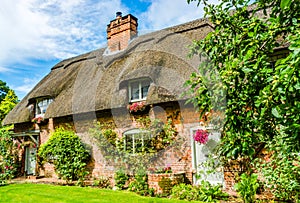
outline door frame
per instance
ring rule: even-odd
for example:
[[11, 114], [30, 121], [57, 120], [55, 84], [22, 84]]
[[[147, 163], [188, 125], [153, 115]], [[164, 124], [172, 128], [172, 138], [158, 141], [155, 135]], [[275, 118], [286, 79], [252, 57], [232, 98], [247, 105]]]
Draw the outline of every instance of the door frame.
[[[197, 126], [190, 128], [190, 134], [191, 144], [192, 158], [192, 163], [193, 175], [192, 173], [193, 179], [193, 183], [196, 184], [197, 184], [198, 180], [202, 180], [201, 179], [197, 179], [197, 177], [196, 177], [198, 172], [197, 161], [197, 152], [196, 147], [197, 143], [194, 140], [193, 136], [195, 131], [200, 129], [205, 130], [210, 130], [214, 131], [213, 127], [211, 126], [207, 127], [203, 126]], [[213, 184], [217, 184], [219, 183], [223, 185], [223, 186], [225, 185], [224, 174], [223, 169], [222, 172], [222, 179], [217, 181], [208, 181]]]
[[[29, 158], [27, 158], [28, 156], [27, 148], [32, 148], [27, 142], [29, 141], [36, 146], [34, 147], [36, 150], [35, 154], [37, 154], [37, 151], [39, 147], [40, 139], [40, 130], [35, 130], [33, 131], [26, 131], [12, 134], [13, 139], [14, 139], [21, 144], [23, 144], [24, 147], [25, 145], [25, 149], [26, 150], [22, 151], [22, 156], [25, 158], [22, 158], [22, 165], [24, 168], [22, 169], [22, 173], [24, 173], [24, 175], [29, 175], [27, 174], [28, 164]], [[36, 162], [37, 155], [35, 155], [35, 164], [35, 168], [33, 172], [33, 175], [36, 175], [37, 170], [36, 172], [37, 160]]]
[[[37, 148], [29, 146], [28, 145], [25, 149], [25, 171], [26, 175], [36, 175], [36, 164], [37, 164], [36, 160], [37, 154]], [[31, 151], [32, 150], [34, 150], [34, 154], [32, 156]], [[34, 162], [34, 167], [30, 167], [32, 166], [31, 162]]]

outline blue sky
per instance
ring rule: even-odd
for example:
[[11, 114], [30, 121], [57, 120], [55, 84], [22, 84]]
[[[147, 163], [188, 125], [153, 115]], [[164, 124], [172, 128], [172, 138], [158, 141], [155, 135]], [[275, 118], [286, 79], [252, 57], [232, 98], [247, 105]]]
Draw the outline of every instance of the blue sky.
[[139, 33], [153, 31], [179, 24], [203, 17], [203, 10], [201, 6], [197, 7], [195, 2], [189, 5], [185, 0], [62, 0], [1, 0], [0, 15], [0, 79], [6, 82], [9, 87], [15, 90], [20, 100], [43, 78], [48, 74], [53, 66], [61, 60], [100, 48], [106, 46], [106, 25], [114, 18], [117, 11], [121, 11], [125, 15], [130, 13], [139, 19]]

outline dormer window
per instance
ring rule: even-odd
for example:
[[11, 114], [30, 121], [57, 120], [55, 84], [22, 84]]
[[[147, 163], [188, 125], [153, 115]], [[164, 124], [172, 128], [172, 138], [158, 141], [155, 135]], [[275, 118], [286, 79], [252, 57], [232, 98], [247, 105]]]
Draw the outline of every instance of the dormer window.
[[148, 79], [141, 79], [137, 80], [131, 81], [128, 83], [129, 101], [130, 102], [135, 102], [139, 101], [146, 100], [148, 92], [150, 85], [150, 80]]
[[41, 99], [37, 99], [35, 107], [35, 117], [43, 117], [49, 105], [53, 100], [52, 98], [45, 98]]

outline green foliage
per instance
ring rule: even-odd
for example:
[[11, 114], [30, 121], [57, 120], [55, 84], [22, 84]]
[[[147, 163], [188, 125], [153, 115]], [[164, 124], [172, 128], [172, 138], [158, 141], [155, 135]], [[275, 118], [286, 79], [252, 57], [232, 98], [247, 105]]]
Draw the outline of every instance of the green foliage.
[[234, 186], [241, 198], [243, 199], [244, 203], [251, 203], [255, 202], [255, 198], [256, 192], [259, 186], [258, 182], [257, 181], [257, 174], [250, 174], [243, 173], [240, 177], [240, 182], [236, 184]]
[[8, 90], [8, 91], [5, 96], [2, 100], [0, 104], [0, 125], [1, 127], [1, 123], [5, 117], [14, 107], [18, 102], [18, 99], [13, 90]]
[[79, 137], [72, 131], [68, 131], [61, 128], [57, 128], [51, 135], [49, 139], [46, 143], [42, 144], [39, 150], [38, 154], [42, 162], [49, 162], [54, 164], [56, 173], [63, 179], [69, 182], [74, 180], [78, 180], [81, 184], [85, 176], [89, 173], [86, 170], [86, 164], [89, 159], [89, 154], [81, 142]]
[[294, 143], [297, 141], [293, 138], [283, 133], [274, 138], [273, 142], [269, 146], [270, 154], [271, 154], [269, 158], [265, 160], [262, 164], [258, 164], [258, 168], [261, 168], [260, 171], [264, 176], [266, 180], [266, 187], [270, 189], [278, 198], [284, 200], [289, 199], [293, 199], [299, 201], [300, 197], [300, 153], [297, 153], [294, 148]]
[[[223, 87], [226, 91], [226, 106], [222, 140], [217, 152], [224, 162], [233, 159], [243, 159], [246, 164], [246, 169], [251, 170], [251, 164], [255, 163], [262, 149], [266, 148], [272, 154], [271, 162], [260, 166], [264, 172], [265, 178], [271, 186], [276, 197], [288, 200], [294, 200], [298, 198], [295, 194], [299, 193], [299, 181], [296, 177], [299, 170], [292, 171], [295, 167], [291, 162], [295, 157], [300, 151], [300, 127], [299, 123], [300, 117], [300, 73], [299, 69], [300, 57], [300, 2], [296, 0], [260, 0], [250, 1], [255, 4], [248, 8], [249, 0], [222, 0], [219, 5], [209, 4], [207, 0], [187, 0], [188, 2], [197, 1], [204, 4], [206, 15], [214, 25], [214, 31], [209, 34], [202, 40], [194, 43], [192, 53], [200, 54], [204, 53], [210, 58], [210, 69], [219, 74]], [[214, 94], [215, 90], [210, 83], [206, 83], [208, 75], [200, 69], [198, 73], [194, 73], [186, 84], [196, 93], [194, 102], [201, 112], [209, 112], [213, 110], [212, 102], [215, 98]], [[279, 47], [286, 47], [290, 49], [280, 53], [281, 60], [276, 55]], [[271, 172], [274, 167], [277, 174], [277, 179]], [[300, 159], [296, 158], [296, 163]], [[290, 181], [291, 186], [287, 186]]]
[[115, 184], [116, 188], [121, 190], [125, 188], [125, 185], [128, 180], [129, 180], [129, 177], [124, 170], [120, 169], [116, 171], [114, 176]]
[[215, 202], [218, 200], [225, 200], [228, 198], [228, 194], [223, 192], [221, 189], [222, 186], [220, 185], [212, 185], [207, 181], [201, 181], [201, 184], [197, 187], [199, 194], [198, 200], [205, 202]]
[[17, 147], [14, 143], [10, 132], [4, 129], [0, 129], [0, 185], [2, 185], [6, 184], [7, 180], [11, 179], [12, 178], [16, 175], [18, 163], [18, 158]]
[[111, 183], [109, 178], [105, 177], [97, 177], [99, 178], [95, 178], [93, 182], [93, 186], [105, 189], [111, 189]]
[[153, 196], [154, 194], [154, 190], [149, 188], [148, 183], [148, 176], [145, 170], [140, 170], [135, 174], [134, 179], [129, 185], [129, 191], [131, 191], [143, 196]]
[[173, 181], [170, 178], [166, 177], [162, 177], [160, 181], [158, 183], [159, 186], [162, 190], [162, 196], [169, 196], [171, 193], [172, 189], [174, 185]]
[[[151, 121], [149, 117], [145, 117], [147, 118], [141, 118], [137, 119], [137, 122], [140, 126], [140, 128], [142, 132], [140, 136], [144, 136], [145, 138], [148, 134], [148, 139], [144, 139], [144, 145], [140, 147], [140, 149], [135, 150], [143, 154], [148, 153], [155, 153], [163, 149], [171, 144], [174, 140], [177, 134], [177, 132], [173, 125], [171, 120], [168, 120], [165, 124], [161, 121], [159, 119], [155, 119]], [[122, 146], [124, 138], [120, 140], [120, 147], [122, 148], [125, 146]]]
[[192, 186], [193, 185], [187, 184], [182, 183], [178, 185], [175, 185], [172, 189], [171, 194], [171, 198], [182, 200], [186, 200], [190, 201], [195, 200], [195, 201], [199, 199], [198, 198], [199, 194], [197, 188]]
[[220, 185], [214, 185], [216, 186], [211, 185], [208, 181], [202, 181], [200, 185], [199, 186], [195, 186], [183, 184], [180, 184], [172, 188], [172, 193], [171, 197], [176, 199], [187, 200], [191, 201], [192, 200], [207, 202], [216, 202], [219, 200], [225, 200], [228, 198], [228, 194], [223, 192]]
[[6, 95], [9, 91], [11, 89], [5, 84], [7, 83], [1, 80], [0, 81], [0, 104], [2, 102]]

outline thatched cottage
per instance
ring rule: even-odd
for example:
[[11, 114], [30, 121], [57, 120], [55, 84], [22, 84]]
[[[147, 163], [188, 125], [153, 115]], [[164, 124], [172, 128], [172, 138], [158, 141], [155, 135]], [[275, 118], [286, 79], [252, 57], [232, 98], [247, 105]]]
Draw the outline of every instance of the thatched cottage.
[[[102, 123], [112, 123], [119, 137], [126, 137], [125, 141], [131, 150], [127, 153], [134, 153], [141, 141], [133, 136], [142, 132], [137, 123], [137, 118], [147, 116], [151, 119], [159, 119], [166, 123], [169, 119], [177, 132], [176, 140], [180, 140], [175, 148], [170, 145], [165, 147], [153, 161], [152, 167], [163, 167], [167, 165], [171, 167], [173, 173], [183, 173], [192, 182], [196, 182], [197, 165], [205, 160], [209, 151], [194, 142], [193, 135], [197, 129], [202, 128], [200, 124], [199, 115], [191, 104], [185, 104], [188, 98], [181, 95], [185, 91], [183, 84], [198, 67], [201, 59], [198, 55], [188, 59], [189, 47], [193, 40], [198, 40], [203, 38], [214, 28], [207, 19], [201, 19], [148, 34], [138, 36], [138, 19], [129, 14], [125, 16], [118, 12], [116, 18], [107, 25], [107, 34], [108, 46], [71, 58], [61, 61], [52, 68], [50, 73], [41, 80], [33, 89], [7, 116], [4, 121], [5, 125], [14, 124], [14, 138], [21, 143], [30, 142], [35, 144], [26, 145], [23, 157], [22, 173], [29, 175], [40, 175], [51, 176], [54, 168], [48, 163], [41, 171], [36, 161], [36, 153], [39, 146], [48, 140], [50, 132], [61, 126], [68, 126], [74, 130], [91, 150], [92, 163], [89, 165], [91, 177], [104, 176], [111, 176], [117, 168], [111, 163], [107, 162], [88, 132], [94, 125], [95, 121]], [[223, 182], [223, 175], [207, 178], [212, 182]], [[218, 141], [219, 133], [212, 132], [211, 140]], [[144, 110], [137, 113], [136, 110]]]

